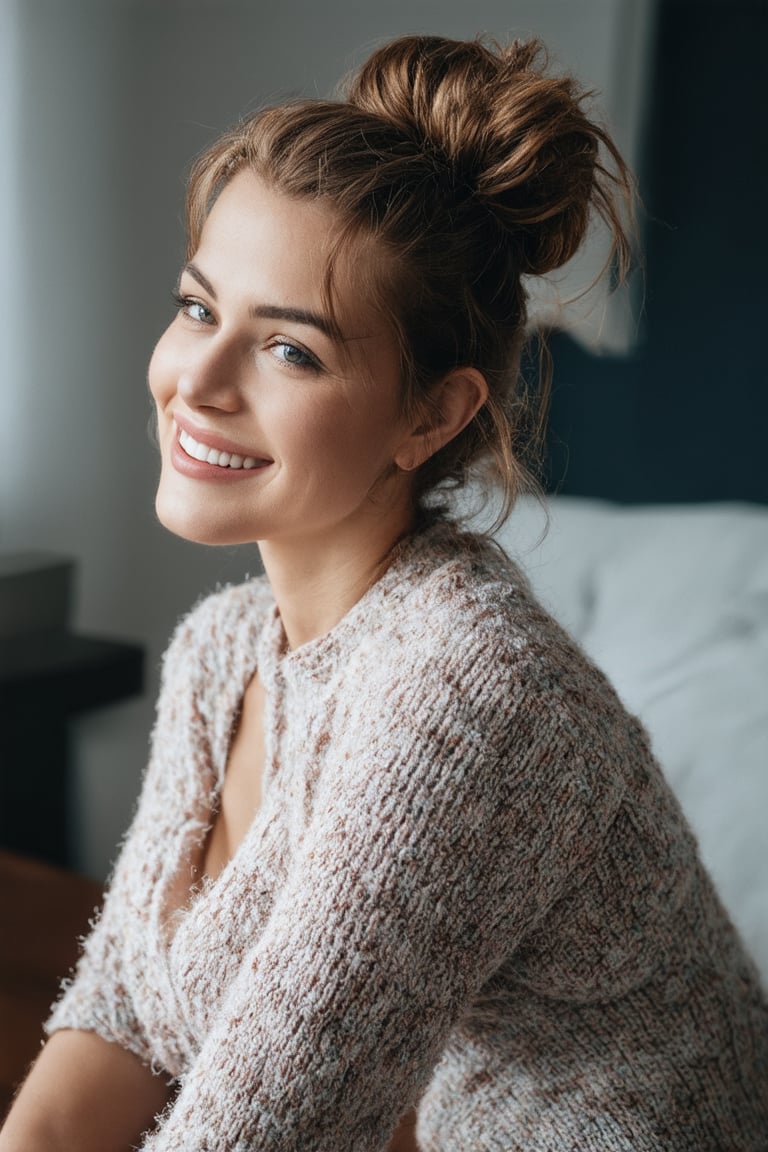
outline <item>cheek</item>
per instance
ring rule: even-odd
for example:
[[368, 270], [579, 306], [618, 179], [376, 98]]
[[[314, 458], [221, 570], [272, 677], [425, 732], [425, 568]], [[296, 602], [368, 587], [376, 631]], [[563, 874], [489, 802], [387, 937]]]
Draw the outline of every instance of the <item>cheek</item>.
[[273, 389], [264, 389], [252, 405], [259, 423], [268, 438], [274, 442], [275, 449], [294, 462], [302, 460], [311, 465], [331, 452], [343, 428], [343, 415], [339, 406], [298, 392], [294, 396], [284, 391], [279, 382]]

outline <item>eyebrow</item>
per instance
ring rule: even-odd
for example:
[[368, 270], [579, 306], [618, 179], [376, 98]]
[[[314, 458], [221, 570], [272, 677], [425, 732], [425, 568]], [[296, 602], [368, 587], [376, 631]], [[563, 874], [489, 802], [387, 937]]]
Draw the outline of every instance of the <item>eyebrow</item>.
[[[255, 318], [279, 320], [285, 320], [303, 325], [314, 327], [330, 338], [338, 340], [342, 338], [338, 328], [331, 319], [319, 313], [305, 309], [275, 305], [262, 304], [252, 306], [249, 310], [250, 315]], [[185, 265], [184, 271], [191, 275], [210, 295], [214, 301], [218, 300], [217, 294], [209, 279], [192, 261], [191, 262]]]

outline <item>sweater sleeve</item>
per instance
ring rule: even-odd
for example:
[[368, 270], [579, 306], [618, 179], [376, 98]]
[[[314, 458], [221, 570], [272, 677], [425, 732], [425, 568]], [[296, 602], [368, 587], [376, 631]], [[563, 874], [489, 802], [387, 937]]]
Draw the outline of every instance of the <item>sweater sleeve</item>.
[[151, 1064], [147, 1039], [137, 1019], [124, 977], [124, 967], [120, 944], [120, 935], [126, 874], [124, 866], [128, 845], [127, 841], [112, 877], [109, 892], [86, 940], [74, 976], [63, 982], [61, 995], [44, 1026], [44, 1031], [49, 1036], [63, 1028], [95, 1032], [108, 1042], [116, 1043], [137, 1055], [144, 1063]]
[[632, 751], [613, 748], [605, 717], [589, 731], [571, 717], [567, 699], [544, 675], [532, 686], [530, 668], [490, 678], [477, 674], [489, 655], [480, 642], [461, 653], [452, 652], [446, 672], [420, 666], [400, 669], [396, 681], [366, 694], [378, 701], [375, 723], [361, 711], [347, 712], [335, 755], [301, 846], [263, 932], [248, 952], [171, 1110], [142, 1147], [145, 1152], [245, 1152], [259, 1149], [286, 1152], [370, 1152], [385, 1146], [400, 1113], [419, 1098], [461, 1012], [524, 935], [565, 891], [570, 873], [594, 851], [622, 796], [621, 773], [612, 770], [611, 757]]
[[263, 595], [259, 587], [226, 590], [206, 598], [179, 623], [164, 656], [150, 755], [138, 806], [115, 865], [101, 912], [85, 941], [73, 978], [64, 981], [61, 995], [44, 1027], [47, 1035], [64, 1028], [90, 1031], [135, 1053], [145, 1063], [153, 1065], [152, 1048], [131, 990], [141, 978], [140, 958], [147, 955], [154, 929], [150, 921], [153, 894], [172, 830], [195, 823], [194, 796], [198, 793], [201, 764], [195, 763], [191, 750], [204, 748], [214, 735], [205, 709], [206, 683], [216, 676], [215, 662], [220, 659], [221, 633], [229, 628], [231, 618], [246, 609], [261, 617], [271, 599]]
[[153, 797], [162, 786], [159, 769], [161, 758], [157, 754], [157, 746], [172, 725], [182, 683], [189, 675], [190, 659], [195, 631], [194, 618], [199, 609], [180, 622], [164, 655], [151, 752], [138, 807], [124, 840], [110, 879], [102, 908], [83, 943], [83, 950], [72, 978], [64, 981], [60, 997], [44, 1027], [48, 1035], [65, 1028], [90, 1031], [133, 1052], [148, 1065], [152, 1062], [148, 1040], [138, 1019], [130, 991], [131, 982], [126, 971], [125, 933], [129, 929], [135, 938], [146, 933], [146, 908], [142, 916], [132, 917], [129, 911], [136, 903], [142, 872], [153, 865], [145, 856], [152, 823]]

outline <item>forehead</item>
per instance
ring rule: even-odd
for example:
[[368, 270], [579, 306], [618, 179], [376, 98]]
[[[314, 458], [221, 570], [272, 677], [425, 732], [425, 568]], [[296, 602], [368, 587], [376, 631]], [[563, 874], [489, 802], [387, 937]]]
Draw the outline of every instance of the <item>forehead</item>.
[[279, 282], [310, 290], [315, 283], [321, 283], [328, 264], [327, 236], [333, 227], [333, 217], [327, 207], [312, 201], [290, 197], [271, 188], [251, 170], [238, 172], [225, 186], [217, 197], [204, 223], [195, 256], [215, 261], [232, 276], [249, 277], [257, 281], [266, 270]]
[[269, 302], [285, 306], [321, 308], [325, 314], [331, 314], [342, 334], [358, 335], [360, 328], [382, 327], [383, 319], [376, 288], [383, 263], [376, 255], [376, 245], [370, 237], [356, 234], [353, 239], [329, 201], [292, 196], [273, 187], [255, 172], [249, 169], [240, 171], [223, 187], [206, 218], [193, 259], [205, 271], [220, 276], [228, 290], [269, 296]]

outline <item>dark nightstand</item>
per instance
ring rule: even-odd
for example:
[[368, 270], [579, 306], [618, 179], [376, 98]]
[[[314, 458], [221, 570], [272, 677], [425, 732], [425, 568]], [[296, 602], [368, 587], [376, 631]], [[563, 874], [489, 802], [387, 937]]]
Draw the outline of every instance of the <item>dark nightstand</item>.
[[71, 717], [140, 694], [143, 683], [143, 649], [134, 644], [81, 636], [62, 629], [0, 637], [0, 846], [64, 866], [71, 865], [69, 742], [68, 723]]

